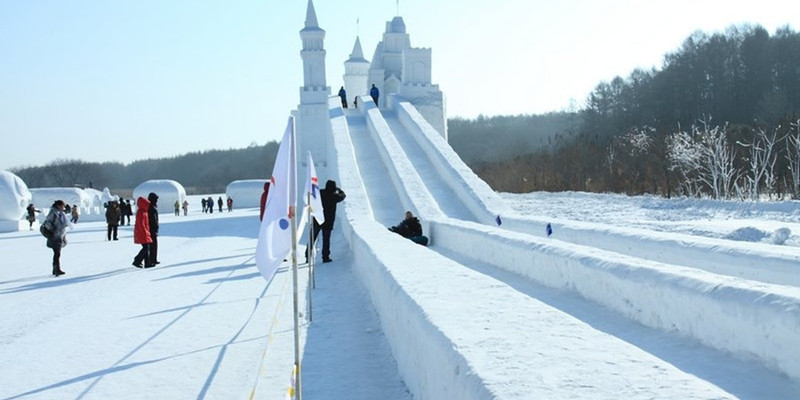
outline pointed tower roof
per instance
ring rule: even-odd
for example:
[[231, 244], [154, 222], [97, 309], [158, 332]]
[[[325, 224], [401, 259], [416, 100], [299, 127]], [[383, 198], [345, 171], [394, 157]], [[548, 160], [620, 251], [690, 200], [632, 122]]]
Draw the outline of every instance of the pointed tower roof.
[[364, 62], [368, 63], [368, 61], [364, 58], [362, 49], [359, 38], [357, 35], [355, 42], [352, 52], [349, 59], [346, 61], [351, 62]]
[[317, 18], [312, 0], [308, 0], [307, 13], [305, 21], [305, 27], [300, 32], [307, 31], [323, 31], [319, 26]]

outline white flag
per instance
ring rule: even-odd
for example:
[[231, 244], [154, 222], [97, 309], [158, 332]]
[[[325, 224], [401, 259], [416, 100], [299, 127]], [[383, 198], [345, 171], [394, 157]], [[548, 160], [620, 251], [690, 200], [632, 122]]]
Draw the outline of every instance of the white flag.
[[320, 194], [319, 183], [312, 157], [310, 150], [308, 153], [308, 169], [307, 167], [308, 174], [306, 184], [304, 199], [311, 215], [316, 220], [318, 224], [322, 225], [325, 221]]
[[290, 117], [277, 154], [272, 174], [269, 193], [263, 218], [261, 222], [255, 256], [258, 269], [264, 278], [269, 282], [276, 271], [281, 262], [289, 255], [292, 248], [292, 226], [294, 222], [294, 211], [296, 204], [296, 171], [294, 117]]

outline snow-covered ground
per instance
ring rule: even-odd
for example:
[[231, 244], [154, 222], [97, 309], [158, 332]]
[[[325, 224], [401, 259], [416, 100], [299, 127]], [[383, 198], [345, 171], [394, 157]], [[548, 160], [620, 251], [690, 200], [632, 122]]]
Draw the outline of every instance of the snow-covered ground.
[[[335, 161], [323, 180], [334, 177], [349, 196], [341, 203], [332, 241], [332, 262], [316, 268], [314, 289], [307, 291], [309, 268], [299, 268], [303, 394], [306, 398], [403, 400], [410, 399], [800, 399], [800, 294], [797, 202], [743, 203], [575, 193], [496, 194], [476, 178], [411, 109], [389, 114], [366, 105], [358, 110], [331, 112], [333, 139], [329, 158]], [[161, 216], [158, 267], [142, 271], [129, 265], [137, 251], [130, 226], [122, 227], [119, 241], [106, 241], [103, 221], [78, 222], [69, 232], [61, 263], [67, 276], [49, 277], [51, 253], [36, 230], [0, 234], [3, 262], [0, 266], [0, 399], [180, 399], [283, 398], [289, 384], [294, 355], [292, 275], [286, 262], [269, 283], [260, 278], [253, 259], [258, 227], [257, 208], [201, 215], [198, 196], [190, 196], [190, 216], [173, 216], [170, 206]], [[432, 246], [421, 247], [385, 229], [398, 222], [407, 208], [421, 216]], [[548, 221], [555, 227], [552, 237], [543, 233]]]
[[[57, 278], [49, 277], [51, 253], [37, 232], [0, 233], [3, 262], [0, 271], [0, 377], [0, 399], [111, 398], [137, 399], [236, 398], [282, 398], [288, 385], [292, 361], [291, 274], [283, 268], [268, 285], [258, 273], [253, 262], [258, 210], [250, 209], [208, 215], [197, 212], [199, 197], [190, 199], [194, 209], [187, 218], [161, 213], [160, 266], [148, 271], [129, 266], [139, 247], [132, 243], [131, 227], [122, 227], [119, 241], [105, 241], [105, 225], [99, 222], [78, 223], [69, 233], [69, 242], [61, 259], [67, 275]], [[543, 377], [556, 381], [573, 369], [587, 376], [604, 376], [598, 369], [616, 372], [623, 366], [626, 377], [647, 387], [650, 379], [676, 386], [663, 392], [676, 394], [671, 398], [692, 398], [799, 399], [800, 384], [755, 362], [709, 348], [687, 338], [643, 326], [569, 292], [546, 288], [484, 264], [461, 258], [475, 269], [468, 274], [486, 275], [496, 280], [494, 286], [512, 286], [520, 299], [483, 306], [503, 313], [515, 308], [522, 318], [572, 322], [567, 328], [544, 324], [538, 332], [516, 332], [513, 320], [502, 327], [485, 326], [476, 321], [464, 321], [462, 335], [469, 336], [471, 330], [506, 329], [513, 337], [497, 331], [497, 340], [541, 343], [543, 353], [583, 355], [562, 365], [538, 365]], [[375, 310], [351, 268], [352, 254], [339, 228], [333, 236], [333, 263], [321, 265], [316, 271], [312, 321], [303, 323], [303, 391], [306, 398], [355, 399], [411, 399], [401, 379]], [[512, 209], [548, 216], [587, 219], [622, 226], [658, 223], [668, 213], [675, 233], [722, 232], [735, 215], [741, 227], [762, 225], [767, 232], [792, 223], [795, 216], [775, 212], [776, 207], [788, 207], [795, 203], [765, 203], [748, 205], [744, 216], [730, 203], [571, 193], [502, 194]], [[575, 392], [552, 391], [550, 398], [571, 398], [582, 391], [593, 391], [593, 398], [642, 398], [636, 387], [613, 387], [599, 381], [592, 388], [574, 387]], [[511, 369], [527, 367], [534, 355], [516, 353], [511, 346], [506, 354], [481, 354], [486, 363], [504, 363]], [[480, 278], [473, 277], [476, 287], [458, 286], [458, 290], [472, 294], [477, 304], [498, 287], [484, 287]], [[596, 359], [610, 342], [619, 358]], [[457, 306], [440, 297], [441, 312]], [[401, 239], [388, 236], [386, 245], [405, 245]], [[306, 283], [307, 269], [301, 269], [301, 290]], [[425, 270], [415, 272], [424, 280]], [[469, 350], [480, 355], [480, 347]]]

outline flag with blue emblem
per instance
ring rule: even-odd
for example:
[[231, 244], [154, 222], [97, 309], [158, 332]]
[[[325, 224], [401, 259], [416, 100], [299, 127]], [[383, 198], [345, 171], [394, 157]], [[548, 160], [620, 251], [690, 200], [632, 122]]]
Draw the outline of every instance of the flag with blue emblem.
[[279, 265], [290, 253], [292, 249], [292, 224], [294, 223], [296, 202], [296, 168], [294, 118], [290, 116], [276, 157], [270, 182], [270, 189], [265, 208], [263, 219], [260, 226], [255, 256], [256, 265], [264, 278], [269, 281], [277, 270]]
[[308, 163], [308, 176], [306, 181], [306, 185], [304, 201], [309, 202], [305, 206], [309, 208], [309, 213], [321, 226], [325, 221], [320, 195], [319, 182], [310, 150], [307, 157]]

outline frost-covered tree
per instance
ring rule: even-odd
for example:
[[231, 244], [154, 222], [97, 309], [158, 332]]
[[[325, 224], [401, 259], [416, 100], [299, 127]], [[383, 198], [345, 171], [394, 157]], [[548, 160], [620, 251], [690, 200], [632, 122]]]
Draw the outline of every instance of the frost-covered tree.
[[793, 196], [795, 199], [800, 198], [800, 118], [794, 122], [790, 124], [790, 129], [788, 134], [786, 137], [786, 152], [785, 156], [788, 163], [787, 167], [788, 167], [792, 181], [789, 186], [792, 190]]
[[668, 138], [669, 154], [672, 169], [685, 179], [681, 186], [689, 196], [701, 195], [705, 189], [715, 199], [729, 198], [733, 195], [740, 172], [734, 165], [735, 151], [728, 143], [727, 136], [727, 126], [710, 128], [708, 120], [702, 120], [701, 126], [693, 125], [691, 134], [684, 131], [675, 133]]
[[771, 196], [774, 192], [776, 181], [775, 167], [777, 160], [776, 143], [778, 142], [777, 131], [773, 130], [772, 133], [768, 133], [760, 127], [755, 133], [753, 140], [749, 143], [745, 142], [736, 142], [741, 146], [749, 150], [749, 154], [745, 159], [747, 162], [747, 171], [743, 174], [745, 179], [743, 189], [748, 197], [752, 200], [757, 201], [762, 191]]

